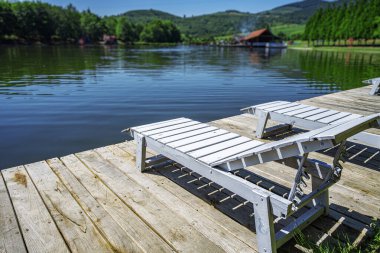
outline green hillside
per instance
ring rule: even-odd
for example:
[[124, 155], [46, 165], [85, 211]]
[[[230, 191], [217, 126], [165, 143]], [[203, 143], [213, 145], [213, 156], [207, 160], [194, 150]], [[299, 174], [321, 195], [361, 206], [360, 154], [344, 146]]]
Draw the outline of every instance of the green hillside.
[[157, 10], [144, 10], [130, 11], [123, 14], [132, 22], [142, 23], [144, 24], [155, 19], [165, 19], [173, 21], [180, 29], [182, 33], [195, 37], [205, 38], [242, 33], [246, 33], [250, 31], [264, 27], [269, 26], [274, 28], [275, 33], [282, 33], [289, 37], [295, 34], [302, 34], [304, 29], [304, 25], [310, 16], [311, 16], [320, 8], [325, 8], [333, 4], [340, 4], [350, 0], [339, 0], [334, 2], [321, 0], [306, 0], [289, 4], [275, 8], [271, 10], [258, 13], [242, 12], [231, 10], [204, 15], [188, 17], [181, 17]]

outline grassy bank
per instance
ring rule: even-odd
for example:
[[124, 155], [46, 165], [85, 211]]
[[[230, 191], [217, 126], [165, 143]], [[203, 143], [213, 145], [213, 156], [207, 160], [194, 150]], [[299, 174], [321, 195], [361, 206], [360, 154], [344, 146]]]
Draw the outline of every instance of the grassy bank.
[[350, 46], [308, 46], [308, 43], [305, 41], [297, 41], [293, 44], [288, 46], [289, 49], [300, 50], [307, 50], [324, 51], [345, 52], [366, 53], [371, 53], [380, 54], [380, 46]]

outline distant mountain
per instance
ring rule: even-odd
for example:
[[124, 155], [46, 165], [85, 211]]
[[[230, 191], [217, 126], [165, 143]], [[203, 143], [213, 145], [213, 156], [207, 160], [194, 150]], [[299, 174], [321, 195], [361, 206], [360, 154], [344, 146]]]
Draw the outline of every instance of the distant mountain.
[[155, 10], [143, 10], [129, 11], [123, 14], [133, 22], [142, 23], [146, 23], [155, 19], [164, 19], [173, 21], [180, 29], [185, 34], [197, 37], [207, 37], [228, 35], [238, 33], [244, 33], [267, 26], [275, 26], [287, 24], [305, 24], [309, 17], [313, 15], [319, 8], [325, 8], [334, 4], [340, 4], [351, 1], [349, 0], [326, 1], [322, 0], [305, 0], [277, 7], [271, 10], [256, 13], [242, 12], [234, 10], [229, 10], [222, 12], [197, 16], [185, 17], [181, 17], [161, 11]]

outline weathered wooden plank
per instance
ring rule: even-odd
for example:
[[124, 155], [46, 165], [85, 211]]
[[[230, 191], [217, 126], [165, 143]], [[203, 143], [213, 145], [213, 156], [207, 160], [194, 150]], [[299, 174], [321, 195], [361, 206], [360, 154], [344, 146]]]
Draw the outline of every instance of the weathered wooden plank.
[[78, 204], [64, 185], [45, 162], [44, 161], [31, 164], [25, 165], [27, 171], [37, 188], [45, 204], [72, 252], [113, 252], [109, 244], [103, 237], [92, 223], [85, 213], [85, 211]]
[[181, 216], [178, 215], [157, 199], [157, 197], [148, 192], [145, 185], [141, 186], [129, 178], [121, 171], [108, 162], [101, 158], [97, 153], [90, 151], [86, 151], [77, 154], [77, 157], [97, 176], [127, 205], [145, 221], [153, 229], [173, 247], [178, 251], [195, 252], [206, 252], [204, 251], [220, 252], [224, 250], [212, 242], [205, 236], [199, 232]]
[[337, 120], [333, 122], [330, 123], [332, 124], [339, 124], [350, 120], [357, 119], [364, 116], [356, 114], [352, 114], [348, 116], [341, 119]]
[[296, 110], [290, 111], [283, 114], [290, 116], [291, 116], [307, 112], [314, 111], [318, 108], [317, 107], [309, 106]]
[[[96, 177], [93, 175], [77, 157], [73, 155], [69, 155], [61, 158], [65, 165], [58, 159], [52, 159], [47, 162], [63, 182], [86, 212], [90, 212], [90, 216], [94, 219], [93, 221], [100, 229], [110, 242], [116, 242], [115, 244], [121, 246], [113, 248], [119, 251], [125, 250], [129, 252], [146, 252], [150, 251], [159, 252], [169, 252], [173, 250], [169, 245], [152, 230], [109, 189]], [[115, 227], [111, 230], [102, 226], [111, 227]], [[119, 225], [124, 230], [120, 231]]]
[[169, 146], [175, 148], [187, 145], [203, 140], [209, 139], [214, 137], [223, 135], [227, 133], [228, 133], [228, 131], [220, 129], [214, 128], [218, 130], [215, 130], [208, 132], [193, 135], [189, 137], [184, 138], [177, 141], [162, 142], [164, 141], [162, 140], [159, 142], [165, 143]]
[[299, 105], [293, 107], [287, 108], [286, 108], [279, 110], [275, 111], [275, 112], [283, 114], [284, 113], [285, 113], [301, 109], [308, 107], [308, 105], [303, 105], [299, 104]]
[[28, 252], [70, 252], [62, 236], [39, 194], [24, 167], [20, 166], [2, 171], [3, 176], [16, 213], [23, 236]]
[[271, 108], [273, 107], [283, 105], [290, 104], [290, 102], [286, 101], [276, 101], [272, 103], [259, 104], [261, 105], [254, 106], [256, 107], [254, 108], [265, 109]]
[[[202, 215], [200, 210], [193, 207], [193, 205], [185, 203], [182, 199], [177, 196], [179, 193], [175, 192], [171, 192], [166, 189], [166, 185], [159, 184], [154, 180], [152, 175], [139, 173], [134, 170], [134, 163], [131, 155], [117, 148], [101, 148], [95, 150], [101, 155], [127, 174], [132, 179], [141, 185], [145, 185], [147, 190], [156, 196], [156, 198], [167, 206], [177, 214], [182, 216], [200, 232], [211, 240], [215, 244], [220, 246], [225, 252], [251, 252], [255, 250], [247, 243], [238, 238], [228, 230], [219, 222], [215, 222], [207, 216]], [[166, 181], [168, 183], [174, 184], [173, 183]]]
[[265, 111], [275, 111], [288, 108], [293, 108], [300, 105], [299, 103], [288, 103], [290, 104], [286, 104], [272, 107], [265, 109]]
[[9, 197], [3, 178], [2, 174], [0, 172], [0, 252], [21, 252], [19, 253], [27, 252], [18, 224], [17, 218], [14, 213], [12, 204]]

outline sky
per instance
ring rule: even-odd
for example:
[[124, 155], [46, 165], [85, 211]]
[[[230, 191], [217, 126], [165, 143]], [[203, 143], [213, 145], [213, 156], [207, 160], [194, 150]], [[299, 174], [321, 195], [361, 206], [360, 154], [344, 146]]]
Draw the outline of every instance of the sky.
[[255, 13], [290, 3], [300, 1], [298, 0], [220, 0], [100, 0], [42, 0], [43, 2], [47, 2], [56, 5], [65, 6], [71, 3], [80, 10], [84, 10], [88, 8], [95, 13], [102, 16], [107, 15], [120, 14], [130, 10], [145, 9], [155, 9], [171, 13], [180, 16], [186, 15], [187, 17], [211, 13], [233, 9], [238, 11]]

